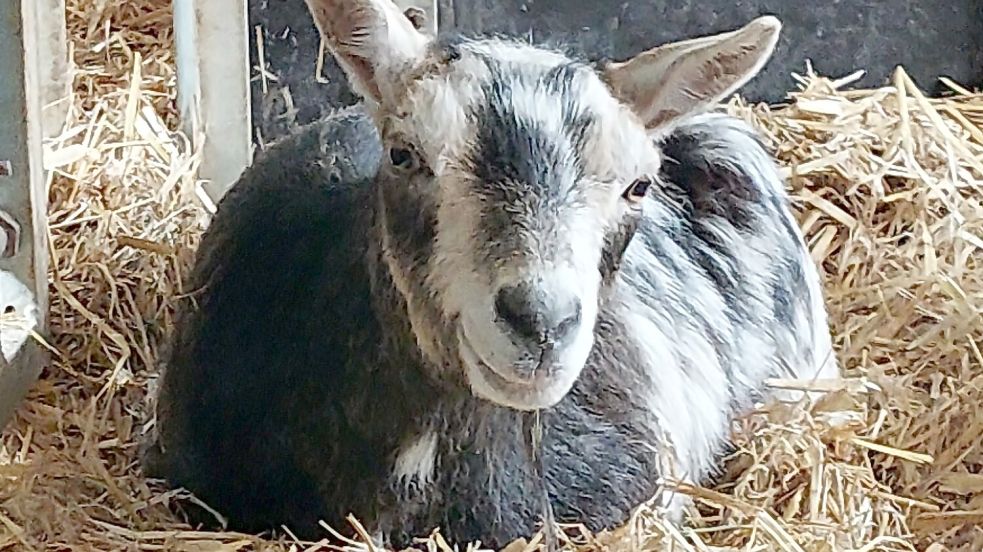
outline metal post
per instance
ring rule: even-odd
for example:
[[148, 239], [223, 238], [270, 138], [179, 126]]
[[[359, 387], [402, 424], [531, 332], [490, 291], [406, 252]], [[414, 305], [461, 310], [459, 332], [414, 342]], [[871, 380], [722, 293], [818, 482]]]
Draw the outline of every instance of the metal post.
[[[204, 190], [210, 201], [216, 204], [252, 161], [253, 139], [251, 116], [248, 0], [173, 0], [178, 74], [178, 99], [184, 130], [201, 149], [202, 158], [198, 176], [205, 180]], [[402, 9], [416, 7], [425, 13], [429, 33], [437, 33], [437, 0], [393, 0]]]
[[178, 82], [178, 99], [184, 130], [201, 150], [200, 177], [205, 180], [204, 190], [212, 202], [217, 202], [252, 161], [252, 138], [250, 108], [247, 0], [173, 0]]
[[40, 83], [40, 94], [42, 113], [42, 133], [45, 138], [55, 137], [62, 132], [69, 105], [71, 84], [68, 54], [68, 42], [66, 22], [65, 0], [36, 0], [37, 7], [35, 25], [37, 32], [37, 39], [39, 66], [38, 79]]
[[[42, 166], [41, 67], [42, 48], [39, 41], [40, 10], [45, 9], [35, 0], [0, 2], [0, 70], [0, 112], [5, 119], [0, 128], [0, 259], [0, 318], [8, 319], [0, 323], [0, 425], [4, 425], [40, 372], [45, 354], [28, 336], [27, 329], [44, 329], [47, 316], [47, 266], [46, 215], [47, 197]], [[28, 324], [13, 328], [7, 321], [14, 316], [28, 318]]]

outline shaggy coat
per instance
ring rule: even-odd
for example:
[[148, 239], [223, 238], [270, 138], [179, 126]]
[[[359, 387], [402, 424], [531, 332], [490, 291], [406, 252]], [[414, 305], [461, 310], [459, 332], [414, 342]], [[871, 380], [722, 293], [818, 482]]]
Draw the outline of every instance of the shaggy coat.
[[[542, 415], [545, 486], [558, 521], [583, 522], [595, 531], [624, 523], [635, 507], [659, 494], [667, 469], [683, 480], [700, 481], [711, 475], [727, 441], [730, 422], [764, 396], [763, 380], [770, 377], [836, 377], [819, 281], [772, 160], [751, 130], [738, 120], [718, 114], [693, 115], [649, 143], [657, 163], [649, 181], [625, 180], [609, 197], [638, 196], [608, 221], [589, 208], [606, 181], [596, 176], [603, 155], [592, 133], [604, 133], [608, 113], [587, 97], [599, 82], [591, 67], [552, 53], [559, 62], [526, 67], [500, 52], [533, 48], [500, 40], [440, 43], [446, 63], [484, 63], [477, 102], [461, 112], [467, 128], [457, 157], [438, 166], [427, 142], [394, 148], [388, 123], [356, 106], [301, 129], [262, 154], [227, 194], [202, 241], [159, 386], [156, 433], [146, 455], [146, 471], [192, 491], [239, 530], [260, 531], [284, 525], [303, 537], [319, 535], [319, 520], [341, 529], [351, 512], [384, 541], [400, 547], [438, 527], [451, 541], [500, 546], [534, 531], [541, 518], [540, 482], [524, 449], [523, 418], [536, 409]], [[515, 337], [524, 322], [533, 333], [539, 321], [508, 319], [508, 347], [481, 354], [479, 337], [466, 337], [468, 308], [508, 315], [495, 286], [559, 265], [575, 267], [543, 293], [574, 289], [576, 306], [562, 311], [573, 326], [570, 349], [586, 342], [585, 359], [550, 406], [523, 408], [547, 395], [524, 395], [475, 376], [473, 363], [518, 350], [510, 365], [537, 375]], [[556, 120], [525, 117], [552, 97]], [[452, 169], [464, 191], [452, 202], [443, 175]], [[528, 90], [539, 90], [526, 109], [518, 97]], [[466, 222], [451, 222], [462, 213], [477, 213]], [[574, 364], [560, 358], [556, 374]]]

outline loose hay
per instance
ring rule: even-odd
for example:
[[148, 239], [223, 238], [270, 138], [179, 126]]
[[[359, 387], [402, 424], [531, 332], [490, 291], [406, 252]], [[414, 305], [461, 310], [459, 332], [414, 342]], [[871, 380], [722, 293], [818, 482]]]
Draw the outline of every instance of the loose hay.
[[[983, 194], [983, 97], [952, 85], [954, 94], [944, 99], [926, 99], [899, 69], [892, 87], [841, 93], [843, 83], [808, 74], [786, 107], [748, 106], [737, 98], [726, 108], [754, 123], [783, 163], [814, 258], [824, 270], [837, 352], [850, 376], [810, 411], [786, 409], [757, 413], [735, 424], [738, 452], [728, 461], [726, 474], [714, 488], [675, 487], [696, 502], [693, 525], [677, 529], [662, 522], [655, 508], [643, 508], [625, 528], [596, 538], [578, 527], [564, 527], [567, 548], [714, 550], [983, 550], [983, 353]], [[46, 145], [46, 164], [50, 167], [51, 339], [58, 353], [0, 441], [0, 550], [327, 550], [327, 543], [268, 542], [249, 535], [200, 532], [186, 525], [168, 508], [183, 497], [141, 478], [136, 461], [147, 392], [154, 382], [154, 360], [171, 321], [173, 302], [206, 220], [195, 198], [196, 155], [175, 128], [173, 60], [168, 0], [68, 0], [76, 68], [74, 94], [64, 132]], [[438, 535], [421, 545], [430, 550], [450, 550]], [[515, 542], [510, 552], [534, 548], [539, 536], [529, 545]], [[354, 549], [360, 544], [334, 538], [335, 545]]]

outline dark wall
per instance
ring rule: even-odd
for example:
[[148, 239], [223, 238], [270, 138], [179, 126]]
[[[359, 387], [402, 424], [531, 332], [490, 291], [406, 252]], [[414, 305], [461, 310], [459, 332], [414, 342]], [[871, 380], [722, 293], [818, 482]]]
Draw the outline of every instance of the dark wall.
[[[819, 73], [840, 77], [861, 68], [869, 73], [857, 86], [880, 85], [888, 80], [896, 65], [902, 64], [924, 90], [938, 92], [938, 76], [947, 76], [972, 87], [983, 83], [983, 0], [703, 0], [440, 0], [440, 31], [499, 32], [574, 43], [592, 57], [625, 58], [663, 42], [733, 29], [762, 14], [775, 14], [785, 25], [775, 56], [758, 77], [742, 90], [742, 94], [754, 101], [780, 102], [795, 85], [790, 72], [804, 73], [807, 58]], [[253, 80], [253, 116], [257, 142], [265, 142], [282, 134], [292, 124], [307, 122], [333, 106], [356, 101], [329, 55], [323, 73], [329, 83], [319, 83], [314, 77], [318, 37], [303, 0], [250, 0], [250, 24], [262, 28], [267, 70], [280, 80], [268, 83], [269, 92], [264, 95], [258, 75]], [[254, 31], [251, 53], [254, 67], [258, 67]]]
[[[251, 100], [254, 141], [260, 147], [282, 135], [293, 126], [310, 122], [334, 106], [353, 104], [357, 100], [348, 86], [344, 75], [327, 53], [320, 78], [315, 73], [320, 42], [318, 33], [304, 0], [248, 0], [250, 31]], [[262, 37], [263, 59], [266, 72], [278, 80], [266, 79], [267, 91], [264, 95], [257, 44], [260, 32]]]

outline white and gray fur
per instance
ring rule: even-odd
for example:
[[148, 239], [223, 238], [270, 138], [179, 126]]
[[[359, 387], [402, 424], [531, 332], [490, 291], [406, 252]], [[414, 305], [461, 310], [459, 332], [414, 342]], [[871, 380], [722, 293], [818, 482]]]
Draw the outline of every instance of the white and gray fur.
[[[818, 274], [808, 254], [773, 162], [750, 128], [732, 117], [698, 112], [655, 125], [700, 90], [634, 107], [611, 74], [560, 52], [504, 38], [432, 40], [409, 32], [388, 0], [361, 0], [369, 15], [328, 0], [309, 0], [312, 10], [367, 103], [308, 126], [261, 155], [225, 198], [202, 242], [190, 283], [194, 290], [179, 319], [157, 398], [157, 429], [144, 463], [148, 472], [192, 491], [241, 529], [258, 531], [285, 525], [303, 536], [315, 536], [319, 519], [341, 529], [349, 512], [394, 546], [438, 528], [453, 541], [499, 546], [534, 531], [540, 515], [535, 474], [522, 446], [521, 416], [541, 410], [546, 486], [559, 521], [582, 522], [596, 530], [624, 523], [633, 509], [659, 492], [665, 456], [691, 482], [713, 475], [732, 420], [765, 396], [766, 377], [837, 378]], [[387, 48], [370, 42], [380, 32], [363, 18], [383, 18]], [[626, 194], [639, 180], [653, 183], [642, 199]]]

